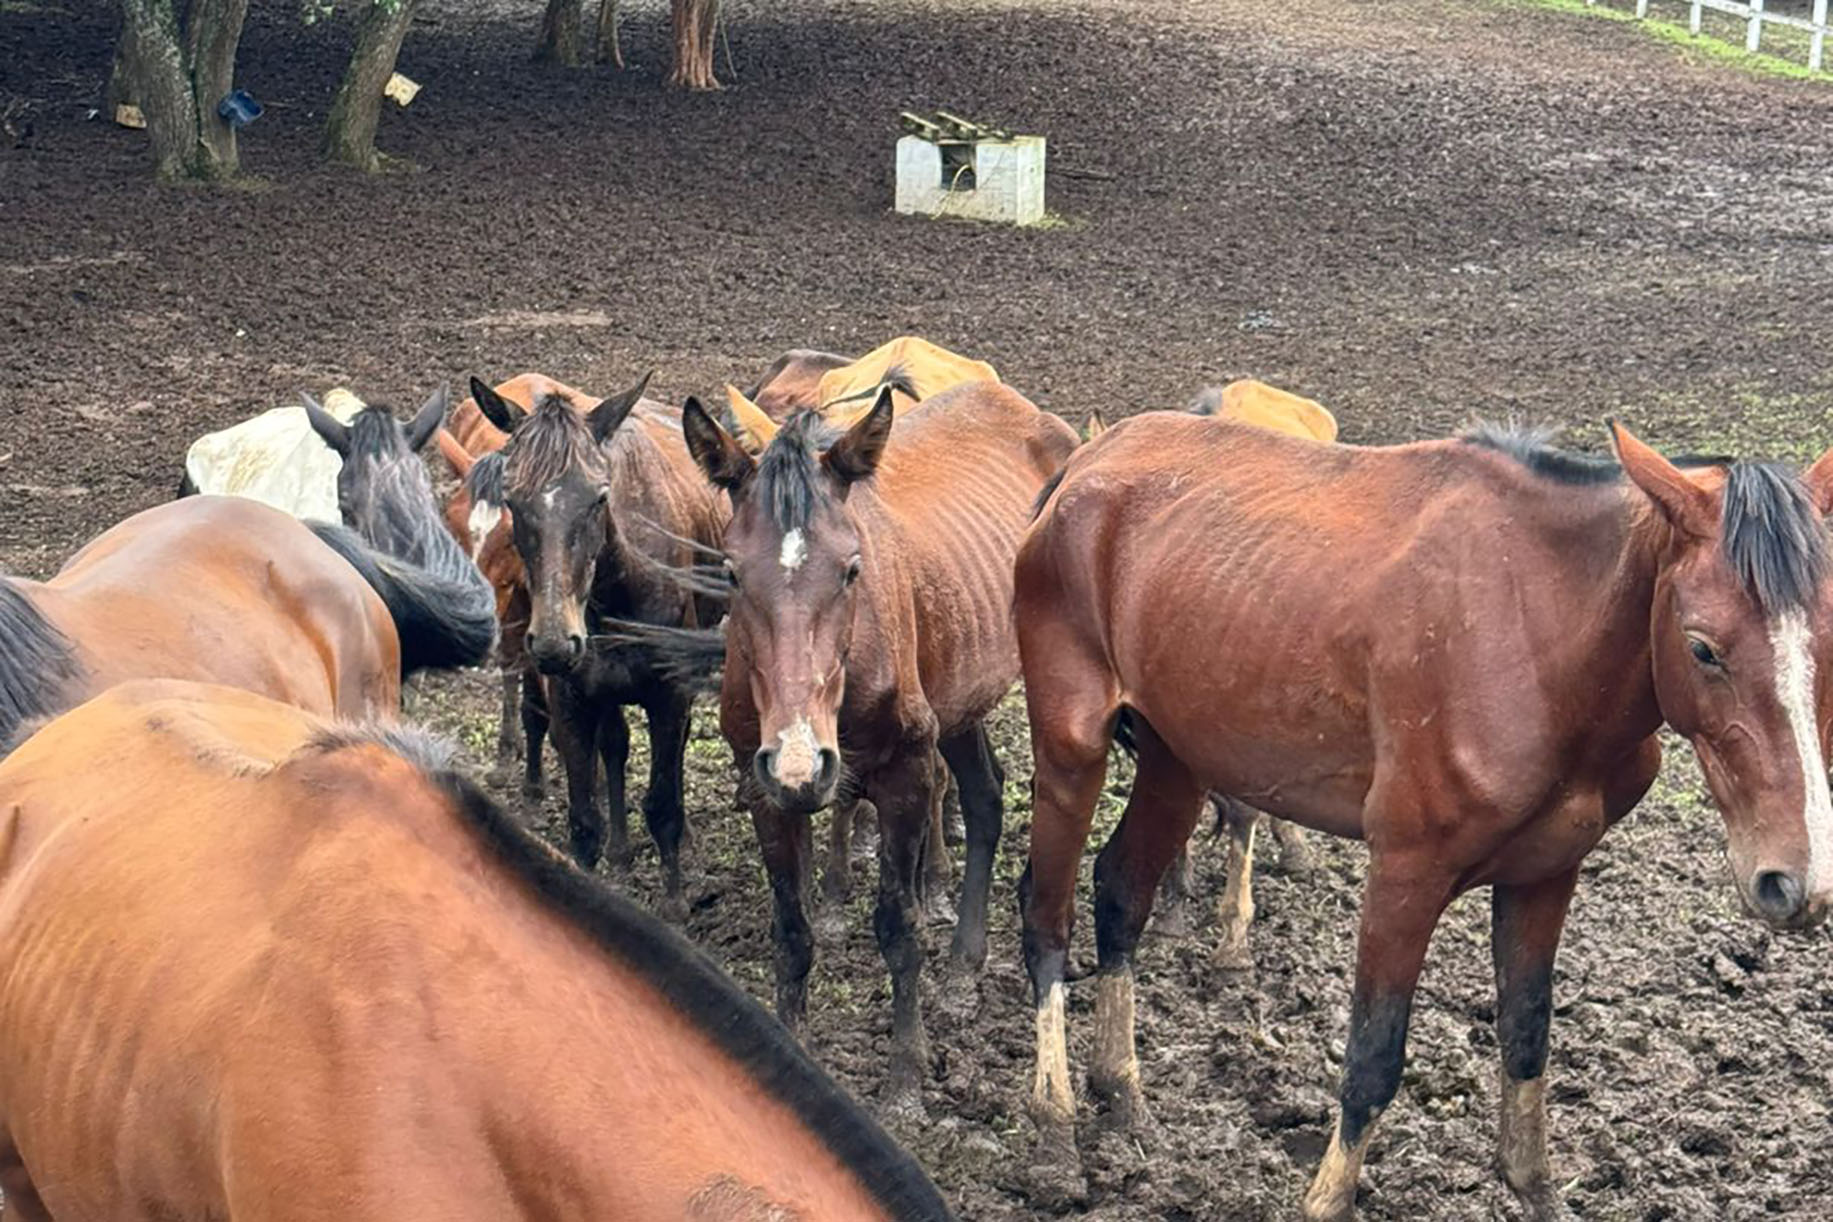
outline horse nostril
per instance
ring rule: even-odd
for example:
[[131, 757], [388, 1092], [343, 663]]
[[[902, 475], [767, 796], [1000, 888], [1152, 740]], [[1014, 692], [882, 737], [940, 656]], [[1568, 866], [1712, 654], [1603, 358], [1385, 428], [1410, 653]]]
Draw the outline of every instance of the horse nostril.
[[755, 753], [753, 762], [754, 772], [759, 781], [767, 785], [774, 779], [776, 751], [770, 748], [761, 748]]
[[569, 652], [576, 657], [583, 653], [585, 645], [585, 639], [583, 635], [575, 633], [568, 636], [567, 641]]
[[536, 636], [531, 632], [525, 634], [523, 643], [525, 651], [532, 656], [536, 651]]
[[817, 790], [825, 789], [830, 782], [836, 777], [839, 765], [838, 753], [834, 749], [823, 748], [819, 753], [816, 773], [813, 784]]
[[1804, 888], [1798, 879], [1785, 871], [1769, 870], [1759, 874], [1755, 880], [1754, 895], [1755, 903], [1761, 915], [1772, 921], [1785, 921], [1798, 915], [1801, 910], [1804, 897]]

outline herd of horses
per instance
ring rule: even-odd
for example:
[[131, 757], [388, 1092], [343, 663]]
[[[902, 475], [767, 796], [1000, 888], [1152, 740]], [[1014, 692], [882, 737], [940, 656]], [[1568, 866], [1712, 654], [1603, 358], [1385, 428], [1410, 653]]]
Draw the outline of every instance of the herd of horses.
[[[1143, 1123], [1148, 1090], [1135, 1053], [1133, 959], [1157, 897], [1182, 908], [1190, 838], [1207, 806], [1233, 834], [1218, 959], [1247, 962], [1252, 831], [1265, 812], [1296, 856], [1302, 827], [1365, 840], [1369, 853], [1338, 1117], [1303, 1216], [1347, 1220], [1376, 1119], [1398, 1091], [1414, 986], [1439, 915], [1463, 891], [1491, 888], [1500, 1065], [1499, 1169], [1531, 1217], [1562, 1214], [1546, 1148], [1545, 1081], [1554, 958], [1582, 860], [1653, 784], [1663, 724], [1692, 742], [1726, 829], [1734, 886], [1751, 913], [1779, 929], [1815, 924], [1833, 899], [1833, 814], [1824, 749], [1833, 712], [1833, 596], [1826, 577], [1833, 453], [1799, 473], [1766, 462], [1665, 458], [1613, 421], [1614, 460], [1558, 451], [1537, 434], [1480, 427], [1458, 438], [1380, 447], [1344, 446], [1320, 405], [1251, 381], [1080, 433], [976, 363], [907, 337], [860, 359], [796, 349], [719, 407], [648, 399], [648, 377], [603, 400], [538, 374], [433, 396], [406, 422], [378, 404], [343, 419], [306, 400], [308, 425], [338, 457], [339, 523], [307, 522], [247, 498], [187, 495], [111, 527], [43, 583], [0, 575], [0, 1189], [6, 1218], [948, 1218], [949, 1206], [920, 1167], [797, 1045], [814, 955], [812, 813], [833, 808], [826, 885], [845, 890], [853, 827], [877, 822], [875, 932], [891, 981], [892, 1035], [880, 1114], [919, 1118], [930, 1061], [922, 1002], [926, 926], [949, 907], [947, 792], [957, 791], [965, 865], [943, 987], [958, 996], [981, 968], [1007, 786], [985, 720], [1021, 678], [1034, 752], [1029, 860], [1018, 894], [1037, 1031], [1030, 1197], [1061, 1209], [1083, 1195], [1066, 1017], [1076, 876], [1116, 743], [1136, 758], [1131, 794], [1094, 867], [1094, 1029], [1086, 1081], [1110, 1131]], [[695, 698], [712, 691], [774, 896], [774, 1019], [682, 938], [685, 751]], [[405, 676], [494, 658], [503, 676], [498, 752], [536, 793], [550, 736], [566, 778], [569, 859], [524, 828], [398, 717]], [[664, 871], [663, 913], [653, 917], [596, 877], [600, 860], [628, 861], [625, 706], [642, 708], [652, 748], [641, 808]], [[442, 502], [421, 453], [432, 446], [458, 479]]]

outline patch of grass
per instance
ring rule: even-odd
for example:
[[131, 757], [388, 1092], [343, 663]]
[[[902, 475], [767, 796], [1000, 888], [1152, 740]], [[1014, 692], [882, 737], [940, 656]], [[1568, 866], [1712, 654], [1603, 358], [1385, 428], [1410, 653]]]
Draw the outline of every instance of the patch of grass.
[[1807, 464], [1833, 446], [1833, 388], [1821, 387], [1798, 391], [1779, 391], [1765, 384], [1737, 383], [1714, 395], [1693, 391], [1658, 395], [1646, 403], [1624, 406], [1618, 414], [1632, 429], [1647, 430], [1646, 438], [1665, 449]]
[[[1811, 36], [1804, 30], [1765, 24], [1761, 51], [1753, 55], [1744, 50], [1745, 22], [1726, 14], [1709, 11], [1703, 15], [1701, 35], [1692, 35], [1683, 14], [1678, 22], [1659, 15], [1653, 7], [1648, 18], [1636, 19], [1633, 9], [1602, 4], [1591, 5], [1582, 0], [1490, 0], [1498, 5], [1538, 7], [1558, 12], [1630, 23], [1651, 37], [1678, 49], [1685, 59], [1720, 63], [1756, 74], [1829, 83], [1833, 81], [1833, 73], [1811, 71], [1805, 63]], [[1673, 10], [1672, 3], [1661, 6]]]

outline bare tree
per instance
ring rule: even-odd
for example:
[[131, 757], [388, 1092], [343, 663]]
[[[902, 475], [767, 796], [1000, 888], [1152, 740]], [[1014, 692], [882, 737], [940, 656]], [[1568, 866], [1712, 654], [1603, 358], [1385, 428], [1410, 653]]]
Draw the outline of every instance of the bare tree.
[[322, 148], [325, 158], [372, 173], [381, 168], [384, 160], [374, 146], [384, 89], [394, 72], [399, 50], [412, 20], [416, 0], [371, 0], [360, 19], [349, 65], [334, 96], [326, 123]]
[[232, 89], [236, 53], [247, 10], [247, 0], [191, 0], [182, 25], [173, 0], [122, 0], [123, 24], [108, 92], [116, 98], [133, 97], [143, 112], [158, 174], [164, 180], [219, 180], [234, 177], [239, 168], [235, 130], [218, 115], [217, 104]]
[[568, 68], [579, 67], [582, 61], [582, 0], [547, 0], [540, 36], [534, 54], [535, 61], [555, 63]]
[[721, 87], [714, 74], [714, 40], [719, 16], [719, 0], [672, 0], [674, 40], [674, 64], [667, 79], [668, 83], [696, 90], [715, 90]]
[[620, 70], [625, 67], [618, 35], [617, 18], [617, 0], [601, 0], [598, 24], [596, 58], [599, 63], [610, 62]]

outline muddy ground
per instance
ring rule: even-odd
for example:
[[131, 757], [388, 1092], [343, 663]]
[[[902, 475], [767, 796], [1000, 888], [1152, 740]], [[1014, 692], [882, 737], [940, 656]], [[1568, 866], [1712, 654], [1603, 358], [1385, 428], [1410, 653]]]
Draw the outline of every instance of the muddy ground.
[[[366, 181], [313, 164], [316, 129], [348, 40], [345, 23], [302, 30], [288, 0], [255, 0], [240, 81], [270, 108], [242, 141], [249, 186], [214, 192], [153, 187], [137, 136], [86, 116], [106, 63], [110, 21], [98, 5], [10, 0], [0, 6], [0, 92], [27, 101], [32, 132], [0, 165], [0, 562], [40, 575], [104, 525], [171, 494], [186, 442], [310, 385], [414, 402], [434, 382], [538, 368], [604, 393], [654, 366], [662, 394], [706, 393], [795, 344], [858, 351], [907, 330], [992, 361], [1020, 388], [1071, 419], [1180, 404], [1202, 383], [1250, 373], [1321, 398], [1364, 443], [1440, 435], [1477, 414], [1548, 419], [1589, 448], [1615, 412], [1670, 448], [1803, 458], [1832, 443], [1833, 365], [1825, 356], [1833, 254], [1833, 91], [1687, 60], [1621, 26], [1505, 3], [1119, 0], [1014, 5], [729, 0], [734, 87], [712, 97], [665, 93], [661, 4], [626, 3], [627, 73], [546, 71], [526, 62], [536, 11], [428, 0], [399, 66], [427, 88], [409, 110], [384, 115], [381, 146], [420, 169]], [[1573, 1211], [1597, 1219], [1823, 1218], [1833, 1211], [1833, 950], [1827, 935], [1771, 939], [1735, 911], [1717, 827], [1689, 761], [1675, 757], [1659, 790], [1590, 862], [1560, 961], [1552, 1068], [1555, 1159]], [[1157, 1127], [1144, 1145], [1090, 1139], [1091, 1217], [1111, 1220], [1288, 1217], [1321, 1148], [1344, 1030], [1362, 849], [1339, 842], [1313, 878], [1262, 877], [1257, 973], [1230, 976], [1209, 967], [1204, 935], [1144, 949], [1139, 1040]], [[1463, 901], [1440, 929], [1415, 1016], [1408, 1083], [1378, 1135], [1362, 1199], [1372, 1219], [1514, 1217], [1489, 1167], [1496, 1095], [1485, 900]], [[1014, 930], [1013, 884], [1027, 834], [1025, 727], [1010, 703], [997, 724], [1012, 797], [992, 954], [973, 1021], [932, 1023], [938, 1071], [915, 1147], [968, 1219], [1035, 1217], [1020, 1184], [1032, 1026]], [[1052, 225], [1029, 233], [934, 224], [889, 213], [892, 116], [936, 105], [1050, 137]], [[769, 995], [768, 899], [746, 821], [728, 811], [727, 758], [705, 715], [693, 748], [694, 937], [761, 998]], [[812, 996], [812, 1042], [823, 1062], [870, 1099], [883, 1061], [888, 998], [861, 887], [845, 939], [822, 944]], [[494, 685], [474, 674], [424, 685], [410, 709], [462, 738], [477, 768], [487, 767]], [[1072, 989], [1073, 1057], [1086, 1060], [1090, 997]], [[645, 855], [629, 885], [653, 897], [656, 865]], [[1219, 849], [1203, 850], [1204, 887], [1219, 890]]]

